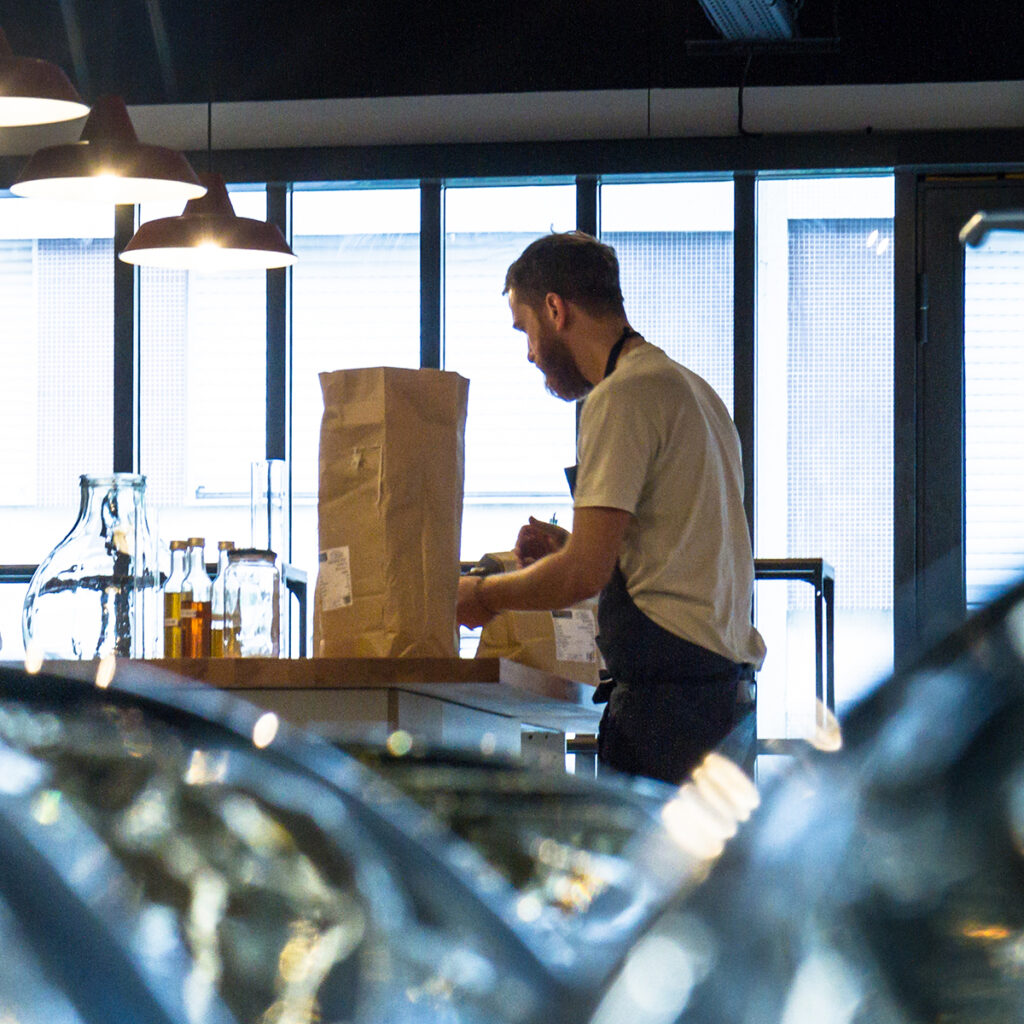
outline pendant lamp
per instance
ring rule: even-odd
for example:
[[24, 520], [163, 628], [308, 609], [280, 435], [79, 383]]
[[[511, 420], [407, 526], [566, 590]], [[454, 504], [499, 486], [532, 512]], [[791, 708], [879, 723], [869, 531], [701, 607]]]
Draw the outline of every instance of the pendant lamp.
[[85, 123], [80, 142], [41, 148], [28, 161], [10, 191], [18, 196], [54, 200], [90, 200], [129, 204], [152, 200], [187, 201], [204, 195], [205, 189], [185, 157], [176, 151], [139, 142], [123, 99], [117, 96], [103, 96], [94, 105]]
[[293, 265], [297, 259], [277, 226], [269, 222], [237, 216], [232, 206], [223, 177], [217, 174], [200, 172], [199, 177], [208, 190], [203, 197], [189, 201], [181, 215], [156, 219], [142, 224], [120, 255], [120, 260], [137, 265], [176, 269], [212, 271], [272, 269]]
[[85, 116], [89, 110], [66, 75], [59, 67], [45, 60], [14, 56], [5, 34], [0, 28], [0, 127], [11, 127], [55, 123]]

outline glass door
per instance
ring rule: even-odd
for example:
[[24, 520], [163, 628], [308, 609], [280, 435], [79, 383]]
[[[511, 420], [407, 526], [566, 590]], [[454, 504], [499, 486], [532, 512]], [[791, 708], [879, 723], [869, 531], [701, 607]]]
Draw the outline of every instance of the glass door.
[[964, 343], [965, 385], [965, 579], [967, 611], [981, 606], [1024, 575], [1024, 412], [1024, 231], [998, 231], [989, 233], [980, 245], [965, 248]]
[[917, 589], [917, 615], [921, 640], [932, 640], [1024, 575], [1024, 454], [1019, 439], [1024, 428], [1024, 232], [992, 231], [978, 247], [960, 245], [959, 230], [977, 211], [1024, 210], [1024, 182], [992, 179], [982, 182], [922, 182], [918, 192], [923, 244], [919, 248], [918, 298]]

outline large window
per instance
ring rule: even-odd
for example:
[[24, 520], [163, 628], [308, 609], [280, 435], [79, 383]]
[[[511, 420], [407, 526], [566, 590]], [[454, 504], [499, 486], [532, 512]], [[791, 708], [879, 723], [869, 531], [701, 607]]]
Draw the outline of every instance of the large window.
[[308, 189], [298, 186], [293, 194], [293, 247], [299, 259], [293, 273], [291, 444], [292, 494], [292, 563], [307, 572], [311, 594], [318, 563], [317, 510], [319, 434], [323, 408], [319, 372], [375, 366], [418, 367], [420, 355], [419, 188], [392, 188]]
[[465, 506], [462, 535], [463, 559], [474, 560], [487, 552], [508, 551], [528, 514], [571, 526], [571, 504], [563, 469], [575, 462], [575, 406], [548, 395], [541, 374], [527, 359], [525, 336], [513, 331], [507, 299], [502, 293], [507, 268], [533, 239], [551, 230], [573, 230], [577, 203], [572, 185], [543, 186], [448, 188], [445, 199], [445, 307], [444, 366], [470, 379], [466, 442]]
[[617, 250], [626, 311], [633, 327], [673, 358], [706, 379], [731, 408], [733, 391], [733, 182], [729, 181], [607, 184], [600, 188], [600, 236]]
[[[886, 673], [892, 662], [893, 181], [889, 177], [761, 179], [757, 189], [756, 554], [762, 557], [822, 556], [836, 568], [838, 605], [837, 694], [842, 705]], [[5, 312], [3, 435], [4, 459], [2, 559], [8, 564], [37, 562], [71, 527], [77, 507], [79, 473], [110, 471], [112, 454], [113, 216], [108, 207], [62, 206], [4, 198], [0, 232], [0, 280]], [[576, 183], [552, 179], [519, 184], [450, 183], [443, 189], [443, 367], [470, 378], [462, 558], [509, 549], [528, 514], [572, 524], [564, 468], [575, 461], [575, 406], [548, 395], [501, 293], [507, 267], [534, 237], [576, 227]], [[153, 518], [162, 540], [200, 534], [214, 541], [249, 542], [249, 464], [266, 456], [266, 277], [261, 273], [221, 275], [142, 270], [139, 279], [139, 450]], [[293, 244], [300, 261], [291, 273], [288, 450], [292, 508], [290, 561], [316, 581], [320, 372], [371, 365], [420, 365], [420, 188], [414, 184], [295, 185], [291, 194]], [[705, 378], [733, 407], [733, 181], [613, 179], [599, 185], [600, 233], [619, 253], [627, 312], [637, 330]], [[762, 735], [799, 735], [813, 719], [813, 616], [809, 588], [772, 582], [758, 589], [756, 615], [770, 650], [761, 681]], [[967, 379], [1005, 381], [1012, 337], [996, 356], [986, 340]], [[234, 208], [242, 216], [266, 218], [266, 191], [254, 186], [232, 188]], [[17, 657], [18, 596], [0, 609], [5, 654]], [[1009, 266], [1020, 252], [1001, 251], [968, 264], [968, 281], [983, 281], [985, 258]], [[144, 218], [180, 212], [145, 207]]]
[[[762, 180], [757, 189], [757, 310], [755, 554], [761, 557], [822, 557], [835, 568], [837, 601], [836, 694], [840, 706], [887, 673], [892, 665], [893, 293], [893, 179], [881, 178]], [[814, 726], [814, 622], [810, 586], [772, 582], [759, 585], [756, 617], [770, 651], [759, 681], [759, 730], [773, 737], [808, 735]]]
[[[0, 356], [0, 441], [4, 469], [0, 482], [0, 562], [31, 565], [41, 560], [71, 529], [79, 507], [79, 475], [110, 472], [112, 460], [113, 213], [109, 207], [0, 198], [0, 306], [3, 322]], [[24, 586], [0, 587], [0, 628], [3, 658], [18, 658], [22, 653], [20, 622]]]
[[[216, 562], [217, 540], [232, 540], [239, 548], [251, 544], [249, 508], [251, 462], [264, 458], [266, 442], [266, 275], [260, 271], [208, 272], [142, 268], [139, 273], [139, 436], [140, 468], [147, 478], [147, 505], [152, 527], [160, 533], [165, 571], [169, 565], [169, 541], [198, 535], [206, 539], [206, 560]], [[261, 189], [231, 189], [231, 202], [238, 216], [266, 220], [266, 192]], [[180, 203], [172, 208], [147, 204], [140, 210], [142, 221], [180, 213]]]

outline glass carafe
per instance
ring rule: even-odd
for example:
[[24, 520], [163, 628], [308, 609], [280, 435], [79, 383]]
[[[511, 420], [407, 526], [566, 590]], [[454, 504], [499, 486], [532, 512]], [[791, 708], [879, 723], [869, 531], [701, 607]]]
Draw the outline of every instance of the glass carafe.
[[162, 617], [160, 582], [155, 539], [149, 529], [145, 505], [145, 476], [117, 473], [103, 476], [80, 476], [81, 499], [78, 517], [70, 532], [39, 565], [29, 584], [23, 611], [23, 631], [26, 653], [46, 658], [87, 659], [109, 656], [144, 658], [157, 655]]

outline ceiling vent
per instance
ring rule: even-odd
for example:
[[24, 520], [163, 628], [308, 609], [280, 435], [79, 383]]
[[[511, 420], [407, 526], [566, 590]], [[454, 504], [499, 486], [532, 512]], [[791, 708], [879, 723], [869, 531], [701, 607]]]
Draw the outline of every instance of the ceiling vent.
[[704, 12], [726, 40], [733, 41], [777, 40], [792, 39], [796, 30], [796, 5], [787, 0], [699, 0]]

